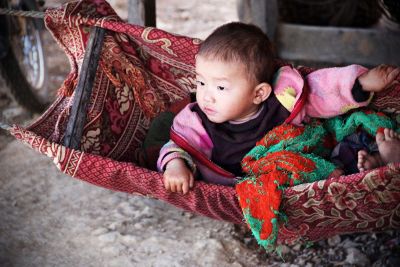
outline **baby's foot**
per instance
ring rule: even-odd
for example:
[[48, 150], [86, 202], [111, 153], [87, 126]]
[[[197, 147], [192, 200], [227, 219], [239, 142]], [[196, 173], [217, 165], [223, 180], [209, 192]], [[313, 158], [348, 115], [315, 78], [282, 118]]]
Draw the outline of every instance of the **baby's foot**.
[[357, 166], [360, 172], [364, 172], [362, 171], [373, 169], [383, 164], [379, 154], [378, 153], [372, 154], [368, 154], [368, 152], [364, 150], [360, 150], [358, 153], [358, 159]]
[[395, 131], [391, 129], [385, 128], [383, 132], [378, 132], [376, 136], [376, 142], [378, 147], [379, 153], [374, 154], [370, 155], [364, 150], [358, 151], [358, 159], [357, 168], [361, 171], [369, 170], [393, 162], [400, 162], [400, 136]]
[[383, 132], [384, 133], [380, 132], [376, 135], [376, 141], [377, 143], [380, 156], [383, 161], [383, 165], [384, 164], [395, 162], [400, 162], [400, 137], [398, 133], [391, 129], [385, 128]]

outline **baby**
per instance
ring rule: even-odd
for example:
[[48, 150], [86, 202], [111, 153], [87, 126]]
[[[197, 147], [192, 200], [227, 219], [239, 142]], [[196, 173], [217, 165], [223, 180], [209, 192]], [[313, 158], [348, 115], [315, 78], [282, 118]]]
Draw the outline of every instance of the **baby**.
[[[187, 193], [194, 183], [195, 175], [208, 182], [226, 185], [234, 185], [239, 177], [243, 175], [240, 163], [244, 155], [254, 147], [255, 143], [273, 128], [285, 122], [300, 125], [311, 117], [320, 118], [328, 118], [342, 114], [351, 109], [366, 106], [370, 101], [373, 92], [381, 91], [392, 83], [399, 73], [399, 69], [387, 66], [382, 66], [369, 71], [361, 66], [353, 65], [347, 67], [324, 69], [312, 72], [304, 79], [297, 70], [289, 66], [281, 67], [277, 72], [272, 46], [267, 36], [256, 26], [233, 22], [219, 27], [202, 43], [196, 58], [196, 73], [197, 85], [196, 102], [188, 105], [175, 117], [170, 135], [171, 139], [161, 150], [157, 165], [159, 170], [164, 172], [164, 184], [166, 189], [175, 192]], [[374, 163], [370, 156], [360, 151], [359, 160], [360, 169], [373, 168]], [[389, 134], [383, 139], [399, 143], [398, 135]], [[379, 158], [388, 160], [386, 156], [382, 155]], [[398, 154], [400, 150], [391, 153]]]

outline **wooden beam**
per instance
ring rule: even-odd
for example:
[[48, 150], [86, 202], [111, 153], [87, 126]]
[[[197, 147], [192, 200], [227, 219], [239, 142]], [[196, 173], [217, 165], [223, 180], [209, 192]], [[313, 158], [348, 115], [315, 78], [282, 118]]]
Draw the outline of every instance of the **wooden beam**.
[[156, 27], [156, 0], [128, 0], [128, 22], [132, 24], [144, 26], [147, 26]]
[[292, 60], [299, 60], [319, 62], [325, 62], [337, 64], [350, 64], [354, 63], [369, 66], [373, 66], [384, 63], [387, 64], [400, 65], [400, 30], [393, 30], [373, 28], [365, 28], [323, 27], [280, 23], [278, 28], [277, 49], [281, 58]]
[[266, 27], [265, 31], [270, 39], [273, 41], [277, 40], [276, 39], [276, 35], [279, 18], [279, 16], [278, 5], [277, 0], [267, 0], [265, 8], [266, 8], [266, 14], [264, 18], [266, 22]]
[[239, 0], [237, 5], [238, 13], [240, 21], [247, 23], [251, 23], [256, 25], [262, 29], [268, 36], [274, 42], [278, 21], [278, 9], [277, 0], [262, 0], [264, 1], [256, 0]]
[[105, 29], [97, 27], [92, 27], [91, 30], [82, 65], [77, 86], [74, 92], [74, 100], [67, 125], [63, 142], [65, 146], [74, 149], [80, 149], [80, 145], [84, 127], [86, 122], [88, 102], [89, 102], [100, 56], [105, 33]]

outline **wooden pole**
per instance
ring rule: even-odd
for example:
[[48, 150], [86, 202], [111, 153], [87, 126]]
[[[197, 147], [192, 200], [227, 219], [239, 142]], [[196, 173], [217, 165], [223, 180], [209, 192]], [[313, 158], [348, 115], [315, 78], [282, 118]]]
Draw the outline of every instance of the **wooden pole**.
[[87, 45], [83, 62], [81, 69], [77, 86], [74, 93], [74, 101], [70, 113], [69, 119], [65, 133], [64, 142], [64, 146], [74, 149], [79, 149], [80, 147], [81, 139], [87, 116], [87, 109], [91, 94], [99, 60], [105, 33], [105, 29], [97, 27], [91, 27], [90, 38]]
[[156, 0], [128, 0], [128, 21], [129, 23], [143, 26], [147, 26], [156, 27]]
[[277, 0], [262, 0], [264, 1], [256, 0], [238, 0], [238, 5], [237, 7], [240, 20], [246, 23], [251, 23], [256, 25], [259, 27], [267, 34], [271, 41], [275, 40], [276, 31], [278, 23], [278, 9]]

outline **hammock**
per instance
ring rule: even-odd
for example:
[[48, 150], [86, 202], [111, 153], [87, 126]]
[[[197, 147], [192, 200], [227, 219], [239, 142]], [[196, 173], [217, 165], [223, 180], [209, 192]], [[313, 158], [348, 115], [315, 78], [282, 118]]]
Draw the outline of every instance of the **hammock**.
[[[145, 28], [124, 23], [104, 0], [86, 1], [69, 3], [57, 9], [51, 9], [46, 12], [45, 21], [47, 27], [70, 59], [71, 71], [59, 91], [58, 98], [39, 119], [26, 129], [14, 125], [10, 130], [11, 134], [33, 149], [52, 158], [60, 171], [75, 178], [109, 189], [156, 198], [191, 212], [237, 224], [245, 224], [234, 188], [197, 181], [193, 189], [186, 195], [167, 192], [164, 188], [161, 174], [146, 167], [151, 165], [144, 156], [144, 152], [157, 152], [157, 148], [144, 149], [142, 145], [152, 120], [162, 111], [176, 112], [190, 101], [190, 93], [195, 91], [195, 81], [194, 66], [199, 40], [166, 32], [153, 28]], [[279, 227], [278, 243], [293, 243], [299, 241], [315, 241], [338, 234], [375, 231], [400, 228], [400, 163], [395, 163], [381, 168], [357, 174], [294, 186], [285, 190], [281, 208], [287, 216], [287, 222]], [[87, 119], [79, 151], [61, 146], [69, 115], [89, 33], [90, 26], [98, 26], [107, 30], [87, 114]], [[373, 104], [376, 109], [391, 108], [391, 111], [400, 111], [400, 102], [393, 99], [400, 93], [400, 85], [375, 97]], [[310, 69], [302, 68], [303, 75], [309, 73]]]

